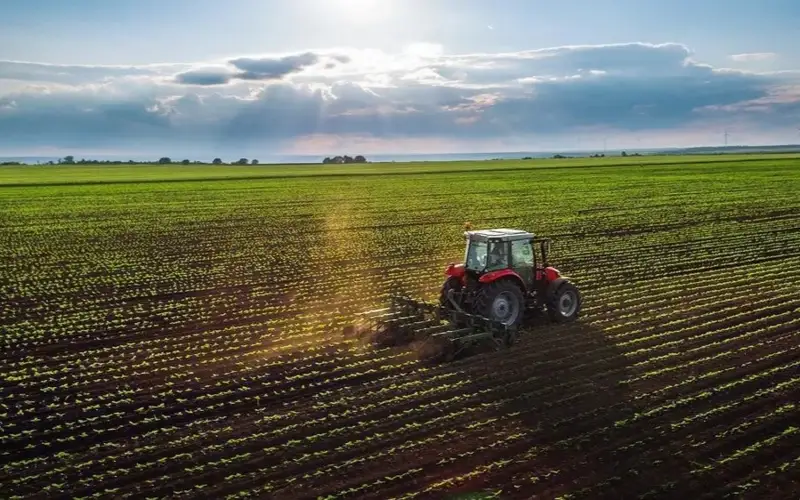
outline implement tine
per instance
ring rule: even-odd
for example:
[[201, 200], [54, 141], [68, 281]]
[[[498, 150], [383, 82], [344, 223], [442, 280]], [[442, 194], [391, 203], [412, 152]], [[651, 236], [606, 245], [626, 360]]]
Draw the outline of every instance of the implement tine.
[[370, 316], [380, 314], [389, 313], [393, 310], [392, 309], [391, 307], [384, 307], [386, 308], [382, 308], [365, 311], [358, 313], [359, 316]]
[[418, 331], [437, 327], [441, 320], [438, 304], [418, 300], [402, 295], [390, 295], [388, 307], [373, 309], [358, 314], [359, 322], [344, 329], [346, 335], [359, 335], [363, 338], [369, 339], [371, 343], [382, 347], [403, 344], [416, 338]]

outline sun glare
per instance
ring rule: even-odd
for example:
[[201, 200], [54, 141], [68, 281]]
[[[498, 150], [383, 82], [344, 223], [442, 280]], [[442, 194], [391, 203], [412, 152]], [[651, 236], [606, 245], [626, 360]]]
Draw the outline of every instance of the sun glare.
[[338, 10], [342, 17], [354, 22], [363, 23], [373, 22], [381, 18], [385, 15], [390, 2], [378, 0], [335, 0], [331, 2], [336, 10]]

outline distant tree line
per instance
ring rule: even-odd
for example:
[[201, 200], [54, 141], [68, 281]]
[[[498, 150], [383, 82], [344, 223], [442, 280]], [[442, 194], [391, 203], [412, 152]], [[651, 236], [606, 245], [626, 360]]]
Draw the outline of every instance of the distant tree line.
[[[78, 161], [74, 156], [70, 155], [62, 158], [55, 162], [49, 160], [46, 164], [72, 165], [81, 164], [105, 164], [110, 165], [133, 164], [149, 164], [168, 165], [172, 164], [189, 165], [197, 165], [208, 164], [207, 162], [196, 161], [192, 161], [185, 159], [178, 161], [168, 157], [162, 157], [155, 161], [113, 160], [94, 160], [82, 158]], [[363, 155], [359, 155], [352, 157], [348, 155], [343, 156], [327, 157], [321, 163], [328, 164], [336, 164], [367, 163], [367, 159]], [[222, 165], [226, 164], [235, 165], [259, 165], [259, 159], [241, 158], [235, 161], [228, 163], [224, 162], [221, 158], [217, 157], [212, 160], [210, 164], [215, 165]], [[6, 162], [5, 164], [23, 164], [19, 162]]]
[[[562, 159], [583, 158], [583, 156], [571, 156], [559, 154], [556, 154], [551, 157], [553, 159]], [[597, 153], [588, 156], [588, 158], [602, 158], [606, 157], [606, 153]], [[622, 151], [620, 156], [624, 157], [635, 156], [643, 156], [639, 153], [628, 154], [626, 151]], [[524, 160], [532, 160], [536, 158], [530, 156], [521, 158]]]
[[[72, 154], [55, 161], [49, 161], [43, 164], [50, 165], [120, 165], [127, 164], [132, 165], [136, 164], [147, 165], [208, 165], [208, 162], [194, 161], [188, 159], [174, 160], [169, 157], [162, 157], [155, 161], [115, 160], [95, 160], [82, 158], [78, 161]], [[323, 158], [322, 164], [353, 164], [366, 163], [369, 161], [362, 155], [357, 155], [353, 157], [346, 155]], [[209, 163], [213, 165], [258, 165], [260, 160], [243, 158], [227, 163], [217, 156]], [[0, 162], [0, 166], [24, 165], [27, 163], [16, 161]], [[554, 154], [552, 159], [567, 159], [576, 157], [559, 154]], [[643, 156], [638, 153], [630, 154], [623, 150], [619, 156], [625, 157], [632, 156]], [[588, 155], [589, 158], [602, 158], [607, 155], [603, 153]], [[521, 160], [534, 160], [532, 156], [526, 156]]]
[[343, 156], [327, 157], [323, 160], [322, 164], [339, 164], [362, 163], [367, 163], [367, 160], [364, 156], [360, 155], [353, 157], [346, 155]]
[[[168, 157], [162, 157], [155, 161], [113, 160], [95, 160], [82, 158], [78, 161], [73, 155], [68, 155], [56, 161], [49, 161], [45, 164], [52, 165], [57, 164], [61, 165], [94, 164], [112, 165], [133, 164], [141, 164], [145, 165], [149, 164], [168, 165], [172, 164], [179, 165], [200, 165], [209, 164], [208, 162], [196, 161], [185, 159], [178, 161]], [[353, 157], [344, 154], [344, 156], [326, 157], [322, 163], [331, 164], [367, 163], [367, 159], [361, 155]], [[227, 163], [220, 158], [216, 157], [209, 163], [215, 165], [258, 165], [260, 160], [243, 158]], [[6, 162], [1, 165], [22, 165], [25, 163], [17, 162]]]
[[[194, 161], [187, 159], [178, 161], [168, 157], [162, 157], [155, 161], [115, 160], [95, 160], [82, 158], [77, 161], [74, 156], [68, 155], [56, 161], [49, 161], [45, 164], [52, 165], [57, 164], [61, 165], [96, 164], [111, 165], [134, 164], [154, 164], [165, 165], [169, 164], [182, 165], [201, 165], [208, 164], [210, 162]], [[259, 165], [259, 160], [255, 159], [241, 158], [228, 164], [232, 165]], [[221, 158], [215, 158], [209, 164], [221, 165], [226, 164]], [[7, 162], [2, 164], [16, 164], [21, 165], [24, 163], [16, 162]]]

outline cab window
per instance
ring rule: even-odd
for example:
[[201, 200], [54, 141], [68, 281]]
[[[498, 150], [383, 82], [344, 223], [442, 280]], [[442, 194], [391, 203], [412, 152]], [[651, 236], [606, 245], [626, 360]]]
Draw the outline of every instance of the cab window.
[[526, 240], [512, 241], [512, 257], [514, 266], [534, 266], [534, 258], [530, 242]]

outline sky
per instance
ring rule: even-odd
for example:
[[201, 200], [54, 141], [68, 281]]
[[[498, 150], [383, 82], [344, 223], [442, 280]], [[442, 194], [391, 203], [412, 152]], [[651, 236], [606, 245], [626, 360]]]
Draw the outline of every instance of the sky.
[[2, 0], [0, 8], [0, 155], [79, 155], [230, 156], [434, 153], [654, 148], [722, 145], [727, 131], [729, 144], [800, 143], [800, 52], [800, 3], [795, 0], [742, 1], [702, 0], [564, 0], [560, 2], [528, 0]]

